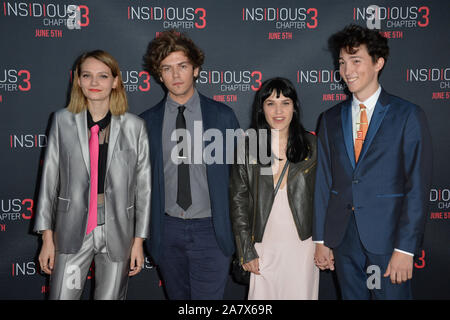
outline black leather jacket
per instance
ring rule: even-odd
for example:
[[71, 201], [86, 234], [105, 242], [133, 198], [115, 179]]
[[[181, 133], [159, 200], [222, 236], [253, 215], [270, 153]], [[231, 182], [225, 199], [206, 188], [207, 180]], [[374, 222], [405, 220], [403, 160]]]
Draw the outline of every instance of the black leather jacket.
[[[261, 166], [256, 164], [256, 160], [251, 158], [246, 150], [245, 159], [241, 159], [240, 164], [234, 164], [231, 169], [230, 190], [230, 213], [238, 255], [241, 265], [259, 257], [254, 247], [254, 242], [261, 242], [268, 219], [274, 200], [274, 188], [273, 175], [260, 175]], [[317, 156], [316, 137], [311, 134], [306, 134], [311, 147], [310, 155], [304, 160], [298, 163], [290, 163], [287, 178], [287, 192], [289, 204], [300, 239], [305, 240], [312, 236], [313, 199]], [[256, 208], [253, 207], [256, 202]]]

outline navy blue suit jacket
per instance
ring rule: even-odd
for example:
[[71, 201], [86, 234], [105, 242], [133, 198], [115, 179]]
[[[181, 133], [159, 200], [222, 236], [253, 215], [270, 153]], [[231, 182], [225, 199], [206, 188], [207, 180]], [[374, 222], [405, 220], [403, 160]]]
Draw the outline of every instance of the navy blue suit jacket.
[[422, 239], [424, 228], [432, 170], [432, 152], [431, 139], [425, 115], [421, 108], [411, 103], [382, 90], [374, 110], [359, 160], [355, 163], [352, 125], [351, 98], [335, 106], [323, 113], [318, 134], [318, 163], [315, 190], [315, 209], [313, 227], [313, 240], [324, 240], [326, 247], [337, 247], [344, 237], [349, 218], [353, 208], [361, 242], [367, 251], [376, 254], [392, 254], [393, 248], [415, 253]]
[[[223, 164], [215, 163], [206, 165], [207, 178], [209, 190], [212, 214], [212, 218], [217, 242], [222, 251], [225, 255], [230, 256], [234, 253], [234, 239], [231, 226], [229, 211], [229, 198], [228, 194], [229, 180], [229, 165], [226, 164], [226, 129], [238, 129], [239, 125], [238, 121], [232, 109], [224, 104], [215, 101], [200, 94], [199, 93], [203, 124], [203, 130], [214, 128], [219, 130], [223, 135]], [[157, 265], [161, 254], [161, 248], [162, 232], [164, 228], [165, 200], [165, 192], [176, 192], [176, 190], [164, 190], [164, 179], [162, 139], [162, 130], [166, 98], [140, 115], [146, 122], [149, 137], [151, 170], [152, 175], [151, 204], [150, 236], [146, 243], [153, 259]], [[205, 147], [212, 141], [207, 141], [203, 143]]]

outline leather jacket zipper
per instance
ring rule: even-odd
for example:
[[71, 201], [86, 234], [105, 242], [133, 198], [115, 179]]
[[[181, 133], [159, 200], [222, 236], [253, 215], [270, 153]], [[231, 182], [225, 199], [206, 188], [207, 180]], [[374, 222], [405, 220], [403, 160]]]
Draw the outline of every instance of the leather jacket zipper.
[[317, 163], [315, 162], [306, 169], [302, 171], [304, 174], [307, 174], [312, 167], [313, 169], [314, 165], [315, 167]]

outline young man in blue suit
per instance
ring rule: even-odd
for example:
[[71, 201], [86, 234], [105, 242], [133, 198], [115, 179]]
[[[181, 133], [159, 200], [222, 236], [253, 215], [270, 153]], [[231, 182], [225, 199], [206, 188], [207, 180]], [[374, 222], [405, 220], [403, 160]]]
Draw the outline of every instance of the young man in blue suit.
[[[226, 129], [239, 129], [238, 121], [232, 109], [223, 104], [205, 97], [195, 89], [195, 80], [199, 74], [204, 58], [203, 52], [186, 36], [173, 31], [167, 31], [162, 33], [149, 44], [144, 60], [150, 73], [162, 83], [167, 91], [166, 96], [160, 103], [139, 115], [146, 121], [150, 144], [150, 156], [152, 175], [152, 184], [149, 250], [154, 262], [158, 265], [169, 299], [222, 299], [227, 280], [231, 257], [234, 251], [234, 242], [229, 214], [228, 194], [229, 176], [229, 166], [226, 161], [227, 157], [226, 142]], [[215, 156], [222, 154], [221, 158], [211, 162], [203, 158], [203, 151], [211, 141], [204, 141], [194, 135], [210, 130], [221, 134], [224, 139], [220, 142], [214, 140], [214, 145], [223, 150], [216, 150]]]
[[389, 51], [387, 40], [376, 31], [354, 25], [350, 25], [330, 38], [330, 43], [338, 58], [340, 74], [352, 94], [351, 98], [329, 109], [322, 115], [318, 135], [318, 163], [315, 192], [315, 209], [313, 239], [317, 242], [315, 258], [317, 265], [322, 269], [336, 270], [343, 299], [412, 299], [410, 281], [413, 271], [413, 257], [419, 246], [423, 235], [426, 216], [426, 208], [432, 170], [432, 151], [430, 134], [424, 113], [420, 107], [386, 92], [377, 81], [385, 64]]

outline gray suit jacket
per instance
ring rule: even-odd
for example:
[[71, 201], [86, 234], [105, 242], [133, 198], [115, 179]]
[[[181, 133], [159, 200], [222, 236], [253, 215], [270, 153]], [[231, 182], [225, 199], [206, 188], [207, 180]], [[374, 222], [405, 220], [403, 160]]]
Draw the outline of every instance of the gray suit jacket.
[[[55, 113], [48, 140], [48, 144], [44, 161], [34, 229], [37, 232], [50, 229], [54, 231], [55, 248], [58, 252], [68, 254], [77, 253], [81, 247], [86, 231], [90, 189], [90, 167], [86, 111], [75, 114], [63, 109]], [[133, 114], [126, 113], [120, 116], [112, 116], [111, 122], [105, 181], [105, 226], [107, 249], [111, 261], [123, 261], [129, 258], [134, 237], [148, 238], [150, 212], [150, 168], [148, 138], [144, 121]]]

